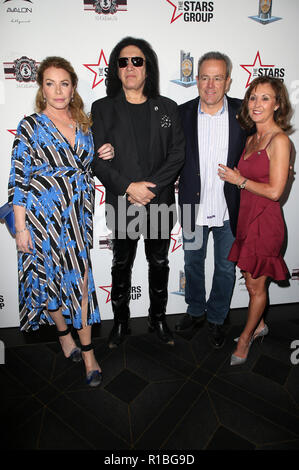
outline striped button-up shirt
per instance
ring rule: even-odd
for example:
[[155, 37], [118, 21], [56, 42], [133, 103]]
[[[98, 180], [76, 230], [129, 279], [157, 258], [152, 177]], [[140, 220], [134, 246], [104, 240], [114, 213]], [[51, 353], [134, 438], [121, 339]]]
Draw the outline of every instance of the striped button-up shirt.
[[201, 226], [206, 225], [210, 227], [217, 226], [223, 226], [223, 222], [229, 219], [228, 211], [224, 193], [224, 182], [218, 177], [218, 167], [219, 163], [226, 165], [227, 161], [228, 148], [229, 128], [227, 99], [224, 95], [224, 100], [223, 107], [214, 116], [203, 112], [199, 100], [198, 117], [198, 135], [199, 157], [199, 163], [201, 183], [201, 189], [199, 210], [197, 215], [196, 224]]

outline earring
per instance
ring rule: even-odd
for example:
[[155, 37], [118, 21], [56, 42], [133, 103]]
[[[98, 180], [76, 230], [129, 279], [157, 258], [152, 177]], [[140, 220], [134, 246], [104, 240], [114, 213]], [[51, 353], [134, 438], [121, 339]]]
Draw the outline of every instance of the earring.
[[46, 98], [44, 96], [43, 99], [44, 103], [46, 103]]

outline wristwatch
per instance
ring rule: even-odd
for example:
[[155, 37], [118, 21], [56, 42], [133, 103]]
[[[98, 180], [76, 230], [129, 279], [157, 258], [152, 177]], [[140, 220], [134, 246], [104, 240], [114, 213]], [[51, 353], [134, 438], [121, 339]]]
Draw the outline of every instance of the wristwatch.
[[240, 184], [238, 186], [239, 189], [244, 189], [247, 181], [247, 179], [243, 179], [245, 180]]

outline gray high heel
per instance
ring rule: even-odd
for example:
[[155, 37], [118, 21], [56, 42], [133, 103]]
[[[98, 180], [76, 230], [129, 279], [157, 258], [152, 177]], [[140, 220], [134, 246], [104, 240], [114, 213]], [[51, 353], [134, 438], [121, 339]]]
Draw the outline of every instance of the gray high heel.
[[242, 358], [233, 354], [232, 353], [231, 358], [230, 365], [232, 366], [236, 365], [240, 365], [246, 362], [249, 352], [251, 346], [254, 340], [254, 338], [251, 338], [250, 343], [249, 341], [249, 346], [247, 356], [244, 358]]
[[[269, 332], [269, 329], [267, 325], [265, 324], [264, 328], [258, 333], [259, 334], [254, 335], [253, 340], [257, 339], [258, 337], [262, 337], [266, 336]], [[235, 340], [233, 341], [238, 342], [239, 338], [239, 337], [233, 339]]]

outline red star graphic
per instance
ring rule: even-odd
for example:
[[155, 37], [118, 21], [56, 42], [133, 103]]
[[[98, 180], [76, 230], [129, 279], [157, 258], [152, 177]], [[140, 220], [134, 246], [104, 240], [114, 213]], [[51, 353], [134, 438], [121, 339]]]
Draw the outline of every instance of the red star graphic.
[[[99, 81], [97, 81], [98, 73], [99, 73], [98, 68], [100, 67], [102, 59], [103, 59], [105, 64], [104, 66], [108, 66], [108, 64], [104, 54], [103, 50], [101, 50], [100, 56], [97, 64], [83, 64], [86, 68], [90, 70], [95, 76], [93, 81], [92, 88], [93, 89], [98, 85], [104, 80], [104, 77], [99, 79]], [[96, 69], [95, 71], [93, 68], [94, 66]]]
[[17, 131], [17, 129], [8, 129], [6, 130], [15, 136]]
[[177, 246], [176, 246], [178, 242], [175, 237], [176, 237], [180, 234], [181, 230], [181, 226], [179, 226], [179, 229], [177, 233], [172, 232], [170, 236], [170, 237], [174, 242], [173, 246], [171, 250], [171, 254], [172, 253], [178, 249], [182, 246], [182, 243], [181, 243]]
[[104, 204], [105, 200], [104, 198], [105, 194], [105, 192], [101, 189], [99, 189], [105, 187], [102, 185], [95, 185], [95, 189], [100, 192], [101, 196], [99, 197], [101, 198], [99, 204], [100, 205]]
[[111, 294], [110, 290], [112, 286], [112, 284], [111, 284], [107, 286], [99, 286], [100, 288], [101, 289], [105, 291], [108, 295], [107, 296], [105, 304], [106, 302], [106, 304], [111, 301]]
[[257, 60], [259, 61], [259, 66], [262, 67], [274, 67], [274, 65], [266, 65], [261, 63], [261, 60], [259, 50], [257, 53], [253, 64], [243, 65], [240, 64], [241, 67], [249, 73], [249, 77], [246, 84], [246, 88], [250, 85], [252, 73], [252, 71], [248, 70], [247, 67], [255, 67]]
[[172, 17], [170, 23], [172, 23], [178, 19], [179, 17], [183, 15], [183, 13], [181, 13], [175, 17], [176, 12], [177, 8], [177, 6], [173, 4], [170, 0], [165, 0], [170, 4], [171, 4], [174, 9]]

